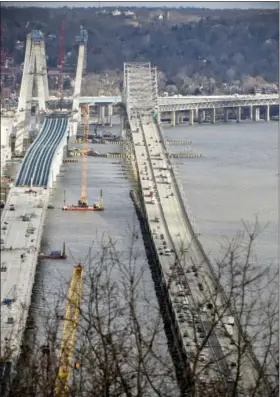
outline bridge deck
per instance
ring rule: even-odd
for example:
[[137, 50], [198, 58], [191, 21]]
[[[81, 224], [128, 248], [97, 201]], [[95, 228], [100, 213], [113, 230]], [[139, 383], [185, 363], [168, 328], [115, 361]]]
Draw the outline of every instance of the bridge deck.
[[[20, 347], [30, 304], [33, 285], [40, 245], [49, 194], [48, 190], [36, 188], [37, 195], [25, 193], [26, 188], [12, 188], [8, 196], [8, 200], [2, 215], [1, 224], [1, 324], [1, 347], [0, 356], [5, 357], [8, 361], [12, 361], [18, 358], [20, 351]], [[9, 210], [11, 205], [14, 205], [14, 211]], [[10, 347], [6, 351], [6, 346]]]

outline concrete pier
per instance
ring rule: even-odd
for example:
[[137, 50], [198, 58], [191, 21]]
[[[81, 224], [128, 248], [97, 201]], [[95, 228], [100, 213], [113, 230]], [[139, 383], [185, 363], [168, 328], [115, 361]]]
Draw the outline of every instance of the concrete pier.
[[259, 121], [260, 119], [260, 108], [258, 107], [254, 107], [253, 113], [254, 121]]
[[190, 109], [192, 110], [189, 110], [189, 125], [193, 125], [194, 121], [194, 110]]
[[201, 123], [205, 121], [205, 110], [199, 110], [198, 115], [198, 122]]
[[114, 105], [110, 104], [106, 107], [107, 113], [107, 123], [111, 128], [112, 126], [112, 122], [113, 110], [113, 106]]
[[171, 126], [174, 127], [176, 126], [176, 113], [177, 112], [173, 111], [171, 113]]
[[228, 108], [224, 108], [224, 122], [227, 123], [228, 122], [229, 110]]
[[216, 120], [216, 108], [213, 108], [212, 111], [211, 123], [214, 124], [215, 124]]
[[98, 112], [98, 123], [102, 125], [103, 127], [105, 124], [105, 106], [101, 105], [100, 107], [99, 105]]
[[248, 109], [249, 107], [249, 118], [252, 122], [253, 118], [253, 106], [249, 106]]
[[241, 120], [241, 108], [240, 106], [236, 108], [236, 121], [238, 124]]
[[268, 104], [265, 108], [265, 119], [268, 123], [270, 120], [270, 107]]

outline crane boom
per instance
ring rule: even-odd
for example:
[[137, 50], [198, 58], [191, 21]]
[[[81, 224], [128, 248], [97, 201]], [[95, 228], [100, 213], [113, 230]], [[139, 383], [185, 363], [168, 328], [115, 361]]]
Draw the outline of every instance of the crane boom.
[[89, 106], [87, 105], [83, 107], [84, 123], [84, 134], [83, 138], [82, 157], [82, 180], [81, 193], [81, 197], [80, 204], [83, 205], [87, 205], [87, 162], [88, 142], [89, 121]]
[[82, 286], [83, 267], [80, 264], [74, 267], [68, 294], [68, 300], [65, 317], [60, 354], [60, 359], [58, 373], [56, 380], [54, 397], [67, 397], [68, 387], [71, 371], [71, 366], [75, 341], [76, 331], [79, 316]]

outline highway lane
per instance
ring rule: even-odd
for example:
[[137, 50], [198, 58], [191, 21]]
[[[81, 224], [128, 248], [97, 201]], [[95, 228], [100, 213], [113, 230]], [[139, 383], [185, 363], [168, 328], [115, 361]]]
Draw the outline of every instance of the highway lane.
[[28, 178], [26, 182], [31, 182], [31, 177], [32, 179], [32, 184], [35, 186], [40, 186], [39, 179], [40, 181], [41, 173], [41, 169], [45, 156], [48, 156], [50, 148], [51, 148], [55, 140], [56, 135], [62, 121], [55, 119], [55, 123], [54, 127], [50, 130], [48, 135], [46, 136], [46, 140], [42, 144], [39, 149], [35, 157], [35, 159], [32, 171], [28, 173]]
[[57, 118], [48, 118], [45, 127], [41, 132], [40, 137], [36, 143], [31, 149], [28, 158], [24, 160], [21, 168], [19, 177], [17, 178], [16, 185], [19, 186], [30, 186], [32, 181], [33, 186], [47, 186], [51, 167], [55, 152], [58, 145], [65, 135], [67, 130], [68, 123], [68, 119], [64, 118]]
[[55, 138], [52, 145], [47, 152], [42, 160], [41, 167], [41, 171], [39, 175], [39, 181], [36, 183], [40, 186], [47, 186], [50, 174], [50, 171], [52, 163], [56, 150], [57, 147], [65, 135], [67, 129], [68, 123], [68, 118], [67, 120], [66, 118], [61, 120], [61, 124], [60, 125], [57, 129]]
[[43, 138], [44, 137], [45, 129], [47, 128], [47, 124], [45, 119], [44, 122], [44, 123], [39, 133], [39, 134], [33, 143], [29, 148], [24, 158], [18, 174], [17, 181], [19, 181], [22, 179], [24, 171], [25, 171], [25, 165], [30, 159], [30, 158], [34, 153], [33, 148], [38, 146], [38, 145]]
[[[157, 248], [162, 245], [162, 241], [159, 237], [160, 234], [164, 234], [165, 241], [171, 246], [172, 242], [169, 238], [168, 234], [165, 233], [163, 213], [159, 204], [158, 203], [152, 204], [149, 192], [150, 181], [152, 180], [152, 171], [149, 160], [147, 149], [142, 143], [144, 138], [140, 128], [139, 129], [139, 134], [133, 134], [133, 139], [135, 146], [135, 151], [139, 173], [140, 173], [140, 183], [142, 188], [144, 199], [144, 205], [146, 209], [146, 213], [147, 219], [151, 228], [151, 235]], [[161, 257], [161, 264], [162, 274], [165, 280], [166, 285], [170, 284], [170, 289], [176, 290], [175, 281], [171, 281], [170, 276], [172, 272], [172, 264], [174, 264], [175, 256], [173, 253], [170, 257]], [[176, 336], [174, 341], [180, 362], [185, 363], [185, 358], [181, 354], [181, 348], [178, 344], [177, 338]], [[169, 322], [171, 326], [172, 333], [174, 336], [178, 334], [174, 328], [173, 322], [169, 317]], [[159, 223], [154, 222], [156, 216], [159, 219]]]
[[[161, 150], [159, 143], [160, 138], [158, 135], [153, 123], [145, 126], [145, 134], [150, 153], [156, 154], [161, 153], [161, 159], [156, 160], [156, 156], [153, 155], [152, 163], [154, 167], [154, 172], [158, 193], [170, 235], [174, 246], [183, 268], [186, 271], [191, 266], [189, 254], [184, 251], [189, 250], [191, 246], [191, 242], [183, 221], [183, 216], [176, 200], [176, 195], [171, 183], [167, 183], [168, 177], [170, 177], [170, 170], [159, 169], [164, 165], [163, 162], [167, 163], [167, 158]], [[182, 289], [188, 296], [188, 303], [190, 311], [190, 314], [195, 313], [199, 313], [198, 309], [198, 305], [204, 302], [204, 297], [198, 287], [198, 281], [196, 280], [189, 285], [187, 278], [182, 275], [185, 279], [185, 284], [181, 284]], [[201, 313], [198, 317], [195, 326], [195, 321], [190, 327], [187, 323], [187, 317], [181, 314], [181, 327], [183, 336], [187, 334], [189, 336], [183, 339], [185, 343], [194, 341], [200, 345], [204, 338], [200, 342], [200, 337], [202, 333], [198, 329], [204, 329]], [[225, 359], [222, 365], [218, 359], [218, 365], [222, 373], [228, 376], [228, 367]], [[211, 346], [211, 339], [209, 339], [209, 343], [214, 359], [218, 358], [216, 353], [217, 347], [215, 342], [215, 346]]]
[[[40, 133], [38, 138], [30, 148], [28, 155], [30, 156], [24, 158], [18, 177], [16, 181], [16, 186], [26, 185], [30, 185], [31, 179], [33, 175], [37, 157], [40, 152], [44, 149], [45, 144], [49, 138], [49, 134], [55, 124], [55, 120], [51, 119], [46, 123], [46, 127]], [[29, 180], [27, 183], [27, 178]]]

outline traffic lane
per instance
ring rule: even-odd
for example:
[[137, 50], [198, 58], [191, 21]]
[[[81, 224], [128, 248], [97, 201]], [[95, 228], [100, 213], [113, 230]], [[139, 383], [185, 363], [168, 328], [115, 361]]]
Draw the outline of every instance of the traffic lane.
[[40, 148], [40, 147], [46, 140], [49, 132], [53, 126], [53, 119], [50, 119], [50, 121], [46, 122], [45, 128], [42, 131], [39, 136], [39, 138], [35, 145], [32, 146], [30, 152], [29, 151], [30, 156], [26, 158], [24, 158], [22, 166], [22, 173], [19, 181], [18, 184], [22, 184], [22, 185], [26, 184], [25, 182], [28, 175], [33, 173], [32, 165], [37, 153]]
[[57, 143], [59, 139], [59, 133], [58, 133], [61, 123], [60, 119], [59, 121], [58, 119], [54, 129], [50, 133], [46, 142], [44, 146], [42, 146], [42, 150], [38, 151], [38, 154], [36, 160], [34, 182], [33, 180], [34, 185], [42, 186], [41, 185], [42, 181], [46, 176], [46, 172], [49, 171], [45, 169], [46, 159], [50, 158], [53, 148]]
[[168, 190], [164, 184], [158, 184], [158, 191], [161, 198], [162, 205], [171, 236], [175, 245], [176, 245], [177, 249], [182, 248], [182, 242], [184, 247], [188, 245], [183, 243], [187, 240], [188, 236], [185, 229], [179, 212], [178, 211], [177, 203], [172, 196], [167, 198], [166, 197], [168, 194]]
[[48, 128], [45, 132], [45, 134], [40, 142], [37, 146], [32, 148], [32, 155], [29, 160], [29, 161], [25, 163], [24, 169], [24, 173], [20, 184], [23, 185], [29, 185], [31, 184], [31, 180], [34, 176], [34, 172], [36, 171], [37, 159], [40, 154], [44, 149], [44, 145], [46, 145], [48, 141], [49, 137], [49, 133], [53, 127], [52, 120], [48, 124]]
[[206, 333], [206, 335], [210, 332], [210, 333], [209, 337], [209, 341], [217, 363], [222, 375], [228, 379], [231, 378], [232, 375], [220, 343], [217, 337], [215, 332], [211, 332], [212, 327], [212, 323], [208, 321], [203, 321], [202, 323]]
[[53, 143], [49, 148], [49, 155], [45, 157], [45, 159], [43, 165], [42, 164], [43, 171], [40, 178], [39, 183], [40, 186], [46, 186], [48, 185], [48, 181], [50, 176], [51, 168], [57, 149], [58, 146], [62, 140], [66, 131], [66, 125], [63, 119], [61, 123], [57, 128], [57, 135]]

